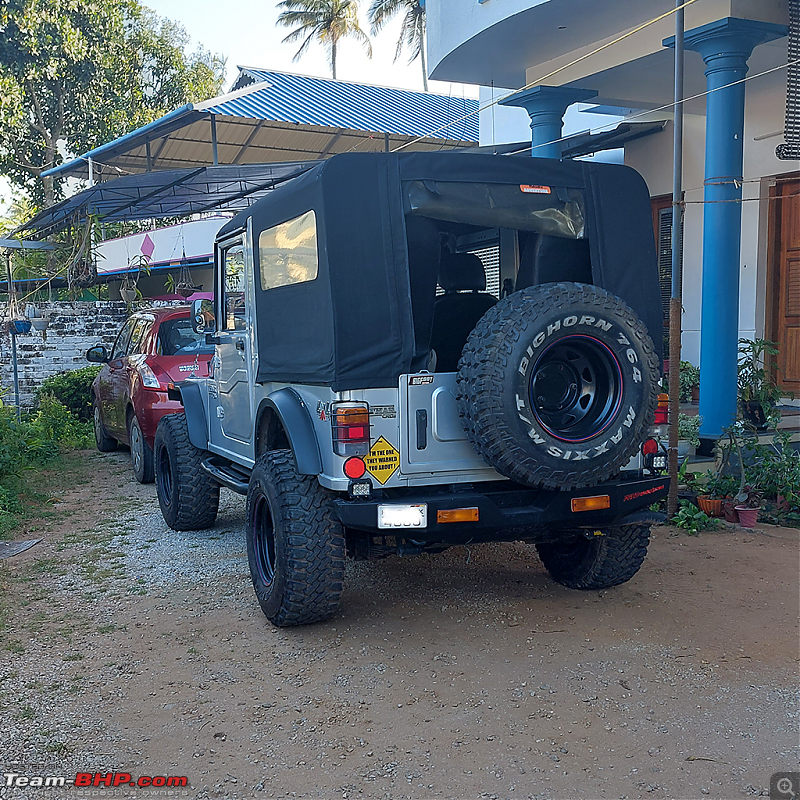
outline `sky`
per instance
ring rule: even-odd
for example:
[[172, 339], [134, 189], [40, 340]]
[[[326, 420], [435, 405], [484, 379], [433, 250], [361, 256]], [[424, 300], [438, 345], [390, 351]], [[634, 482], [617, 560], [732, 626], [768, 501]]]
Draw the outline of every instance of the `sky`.
[[[181, 23], [192, 38], [191, 50], [199, 44], [227, 58], [226, 90], [235, 78], [238, 65], [265, 68], [331, 78], [325, 48], [313, 42], [298, 62], [292, 60], [299, 43], [284, 44], [280, 41], [292, 30], [275, 25], [279, 12], [274, 1], [230, 0], [222, 4], [214, 0], [144, 0], [146, 4], [158, 14]], [[340, 43], [337, 61], [337, 79], [347, 80], [422, 91], [422, 72], [419, 58], [409, 65], [406, 52], [393, 63], [400, 27], [399, 16], [386, 25], [378, 36], [372, 38], [373, 58], [369, 60], [361, 43], [351, 38]], [[478, 98], [478, 87], [432, 81], [429, 87], [433, 92]], [[360, 18], [362, 30], [369, 32], [366, 16], [369, 0], [360, 0]]]

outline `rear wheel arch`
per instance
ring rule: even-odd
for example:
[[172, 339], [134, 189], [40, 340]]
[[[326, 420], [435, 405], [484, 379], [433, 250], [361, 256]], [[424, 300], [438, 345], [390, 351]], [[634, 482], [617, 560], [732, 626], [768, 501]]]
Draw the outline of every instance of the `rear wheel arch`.
[[[298, 473], [302, 475], [319, 475], [322, 471], [322, 461], [319, 447], [312, 420], [305, 402], [295, 390], [285, 387], [272, 393], [261, 401], [256, 416], [256, 456], [272, 450], [289, 449], [294, 456]], [[267, 448], [258, 450], [261, 446]], [[282, 438], [285, 443], [281, 446]]]

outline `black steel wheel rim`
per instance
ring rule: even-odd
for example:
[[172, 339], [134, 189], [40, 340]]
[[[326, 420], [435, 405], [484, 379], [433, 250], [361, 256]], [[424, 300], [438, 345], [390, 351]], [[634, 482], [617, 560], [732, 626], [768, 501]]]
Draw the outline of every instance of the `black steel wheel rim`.
[[157, 474], [158, 488], [162, 498], [167, 505], [171, 505], [172, 501], [172, 482], [171, 463], [167, 447], [161, 446], [158, 451]]
[[274, 579], [275, 569], [275, 536], [272, 518], [267, 500], [263, 494], [259, 494], [254, 502], [251, 523], [253, 534], [253, 545], [255, 566], [259, 581], [266, 586], [270, 585]]
[[564, 442], [577, 443], [593, 438], [607, 429], [614, 419], [621, 405], [623, 386], [622, 370], [614, 353], [600, 340], [584, 335], [576, 335], [558, 340], [544, 350], [532, 369], [529, 386], [529, 396], [534, 415], [539, 423], [551, 436]]

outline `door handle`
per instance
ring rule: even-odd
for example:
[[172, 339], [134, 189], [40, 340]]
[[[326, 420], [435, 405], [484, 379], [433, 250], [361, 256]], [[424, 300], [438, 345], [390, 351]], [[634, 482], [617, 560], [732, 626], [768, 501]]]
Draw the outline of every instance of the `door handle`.
[[234, 347], [244, 355], [245, 351], [245, 344], [243, 340], [241, 339], [237, 339]]

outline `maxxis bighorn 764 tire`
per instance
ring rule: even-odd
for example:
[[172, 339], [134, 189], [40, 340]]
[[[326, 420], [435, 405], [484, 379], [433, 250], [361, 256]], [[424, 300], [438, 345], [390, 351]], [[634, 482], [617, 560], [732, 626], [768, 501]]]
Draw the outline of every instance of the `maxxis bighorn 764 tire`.
[[154, 445], [155, 480], [159, 504], [164, 518], [168, 525], [175, 530], [198, 530], [208, 528], [214, 524], [218, 510], [220, 488], [200, 466], [206, 453], [191, 445], [185, 414], [170, 414], [161, 419], [157, 428]]
[[336, 612], [343, 586], [345, 549], [344, 529], [335, 515], [330, 496], [320, 485], [316, 477], [298, 474], [292, 453], [286, 450], [268, 452], [259, 457], [251, 476], [247, 498], [247, 553], [253, 584], [262, 611], [274, 625], [284, 627], [302, 625], [325, 620]]
[[638, 572], [645, 558], [649, 542], [650, 525], [632, 524], [607, 528], [599, 531], [590, 539], [576, 532], [576, 537], [562, 542], [540, 544], [536, 545], [540, 559], [554, 580], [568, 588], [579, 589], [604, 589], [621, 584], [629, 580]]
[[503, 299], [480, 320], [463, 349], [458, 376], [458, 406], [469, 440], [486, 461], [506, 477], [533, 487], [573, 489], [592, 485], [615, 476], [636, 451], [652, 421], [657, 400], [658, 370], [653, 344], [643, 323], [621, 299], [598, 287], [574, 282], [532, 286]]
[[93, 428], [97, 449], [101, 452], [111, 452], [116, 450], [118, 445], [117, 440], [109, 436], [106, 431], [103, 423], [101, 410], [99, 402], [96, 397], [93, 397], [92, 407], [93, 417]]

